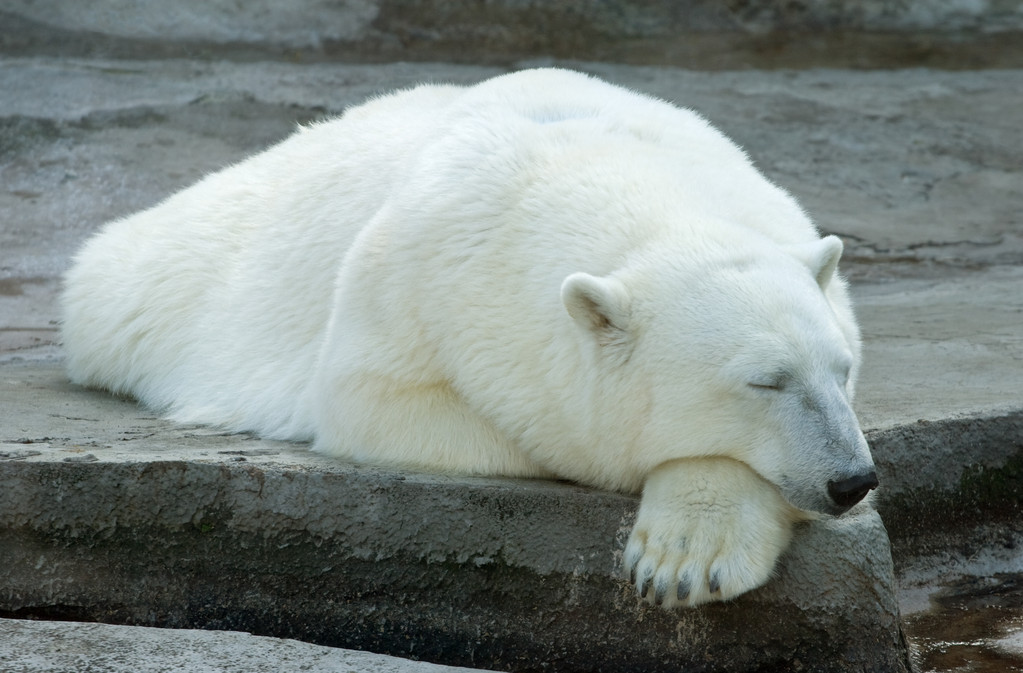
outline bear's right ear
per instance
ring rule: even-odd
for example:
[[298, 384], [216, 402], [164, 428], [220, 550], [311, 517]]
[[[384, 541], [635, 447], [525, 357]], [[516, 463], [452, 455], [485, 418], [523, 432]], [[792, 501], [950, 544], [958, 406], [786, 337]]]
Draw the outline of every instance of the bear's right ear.
[[788, 251], [808, 267], [822, 290], [826, 290], [828, 285], [835, 275], [838, 263], [843, 252], [843, 242], [836, 236], [830, 235], [812, 242], [787, 246]]
[[576, 322], [594, 333], [601, 345], [620, 344], [625, 340], [631, 313], [629, 296], [623, 282], [611, 277], [596, 277], [586, 273], [579, 272], [569, 275], [563, 282], [561, 288], [561, 299], [569, 314]]

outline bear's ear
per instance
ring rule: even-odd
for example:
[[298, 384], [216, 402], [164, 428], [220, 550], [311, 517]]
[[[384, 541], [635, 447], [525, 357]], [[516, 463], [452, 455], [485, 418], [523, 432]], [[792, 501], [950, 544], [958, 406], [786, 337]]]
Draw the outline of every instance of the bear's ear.
[[817, 241], [810, 243], [787, 246], [788, 250], [808, 267], [822, 290], [825, 290], [834, 276], [839, 261], [843, 251], [843, 243], [837, 236], [829, 235]]
[[623, 342], [630, 322], [630, 304], [628, 292], [622, 282], [612, 277], [597, 277], [579, 271], [566, 277], [561, 286], [561, 299], [569, 314], [575, 321], [595, 334], [602, 345]]

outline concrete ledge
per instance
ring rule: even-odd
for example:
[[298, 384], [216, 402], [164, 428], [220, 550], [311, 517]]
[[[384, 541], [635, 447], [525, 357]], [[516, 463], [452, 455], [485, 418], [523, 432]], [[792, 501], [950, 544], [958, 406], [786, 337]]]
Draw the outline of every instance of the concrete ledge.
[[[887, 536], [876, 511], [863, 507], [853, 515], [804, 527], [770, 585], [729, 603], [671, 614], [639, 603], [620, 575], [621, 553], [635, 512], [636, 498], [551, 482], [454, 478], [363, 469], [311, 455], [303, 447], [174, 426], [140, 413], [133, 404], [67, 385], [56, 362], [4, 365], [1, 426], [6, 431], [0, 464], [0, 547], [6, 549], [0, 616], [90, 620], [151, 626], [237, 630], [460, 665], [519, 671], [754, 671], [798, 661], [815, 671], [907, 671]], [[64, 401], [58, 413], [36, 404], [44, 393]]]
[[1023, 493], [1023, 410], [972, 416], [955, 417], [937, 421], [921, 421], [867, 433], [880, 478], [886, 487], [878, 493], [875, 504], [885, 515], [886, 524], [896, 537], [990, 521], [995, 514], [1018, 514]]

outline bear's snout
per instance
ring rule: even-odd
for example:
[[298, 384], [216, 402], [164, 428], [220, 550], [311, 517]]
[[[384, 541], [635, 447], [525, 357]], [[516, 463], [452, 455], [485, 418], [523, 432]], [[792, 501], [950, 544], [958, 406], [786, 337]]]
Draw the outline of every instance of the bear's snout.
[[877, 487], [879, 483], [875, 471], [871, 470], [870, 472], [854, 476], [838, 481], [829, 481], [827, 485], [828, 492], [833, 501], [844, 511], [852, 507], [863, 499], [869, 491]]

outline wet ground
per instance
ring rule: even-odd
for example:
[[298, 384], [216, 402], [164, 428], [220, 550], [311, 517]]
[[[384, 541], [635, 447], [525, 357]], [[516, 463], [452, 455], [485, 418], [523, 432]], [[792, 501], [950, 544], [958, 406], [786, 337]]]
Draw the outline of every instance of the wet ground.
[[930, 598], [930, 609], [904, 616], [904, 628], [915, 654], [919, 673], [1006, 673], [1023, 672], [1023, 573], [1007, 574], [1000, 573], [986, 577], [967, 577], [940, 587]]

